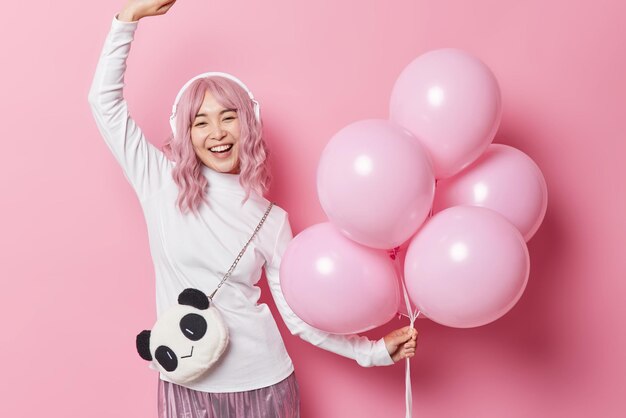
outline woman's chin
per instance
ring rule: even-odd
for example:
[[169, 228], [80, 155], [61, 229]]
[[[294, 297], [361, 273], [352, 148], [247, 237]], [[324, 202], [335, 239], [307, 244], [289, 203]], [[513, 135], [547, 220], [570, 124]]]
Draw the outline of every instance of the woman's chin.
[[209, 166], [211, 168], [221, 173], [232, 174], [239, 174], [240, 170], [239, 166], [236, 164], [221, 164], [217, 163], [219, 164], [213, 164]]

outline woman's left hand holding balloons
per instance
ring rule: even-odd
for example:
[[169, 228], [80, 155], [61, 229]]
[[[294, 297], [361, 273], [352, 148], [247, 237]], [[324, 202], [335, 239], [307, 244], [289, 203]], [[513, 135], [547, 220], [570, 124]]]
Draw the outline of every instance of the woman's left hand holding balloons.
[[391, 332], [384, 337], [385, 344], [390, 355], [393, 361], [396, 362], [404, 358], [410, 358], [415, 355], [416, 341], [418, 331], [408, 325]]

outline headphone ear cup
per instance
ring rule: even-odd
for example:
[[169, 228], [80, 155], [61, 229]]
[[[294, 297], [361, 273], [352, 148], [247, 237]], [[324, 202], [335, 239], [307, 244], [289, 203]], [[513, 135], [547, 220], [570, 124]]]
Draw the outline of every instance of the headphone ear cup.
[[260, 107], [259, 103], [255, 100], [253, 100], [254, 106], [254, 110], [257, 121], [260, 122]]
[[176, 120], [174, 115], [172, 115], [169, 120], [171, 129], [173, 134], [176, 135]]

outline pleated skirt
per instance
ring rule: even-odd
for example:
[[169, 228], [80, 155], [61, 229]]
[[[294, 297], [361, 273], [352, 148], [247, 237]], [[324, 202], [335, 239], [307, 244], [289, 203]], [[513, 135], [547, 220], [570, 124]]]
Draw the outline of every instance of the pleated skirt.
[[299, 388], [294, 371], [285, 379], [271, 386], [248, 391], [221, 393], [212, 393], [193, 390], [158, 378], [158, 418], [165, 418], [300, 418], [300, 397]]

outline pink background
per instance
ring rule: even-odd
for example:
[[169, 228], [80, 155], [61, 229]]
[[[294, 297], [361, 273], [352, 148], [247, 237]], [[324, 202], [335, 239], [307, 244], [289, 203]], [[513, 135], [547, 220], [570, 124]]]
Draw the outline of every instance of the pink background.
[[[543, 224], [530, 243], [531, 276], [524, 296], [506, 316], [488, 326], [465, 330], [442, 327], [427, 320], [418, 320], [419, 344], [412, 366], [414, 417], [626, 417], [625, 247], [626, 215], [624, 118], [626, 86], [625, 7], [622, 1], [400, 1], [394, 2], [353, 0], [312, 2], [236, 1], [179, 1], [167, 15], [141, 20], [128, 62], [126, 95], [133, 115], [151, 141], [160, 146], [166, 137], [172, 100], [182, 83], [199, 72], [214, 70], [233, 72], [249, 85], [262, 104], [267, 139], [274, 154], [275, 182], [270, 196], [290, 212], [294, 233], [326, 219], [315, 192], [315, 172], [321, 151], [331, 135], [353, 120], [386, 116], [391, 87], [402, 69], [416, 56], [433, 48], [458, 47], [477, 55], [495, 72], [503, 93], [503, 120], [494, 142], [510, 144], [529, 154], [541, 168], [549, 186], [549, 207]], [[155, 321], [154, 283], [145, 225], [139, 203], [97, 130], [86, 99], [96, 62], [113, 15], [122, 8], [124, 1], [5, 2], [1, 30], [3, 159], [0, 169], [2, 252], [0, 417], [155, 417], [157, 376], [134, 351], [134, 335]], [[262, 300], [270, 304], [296, 366], [304, 418], [404, 417], [404, 364], [365, 369], [353, 361], [319, 349], [290, 334], [279, 317], [264, 281]], [[374, 339], [408, 322], [405, 317], [365, 334]]]

